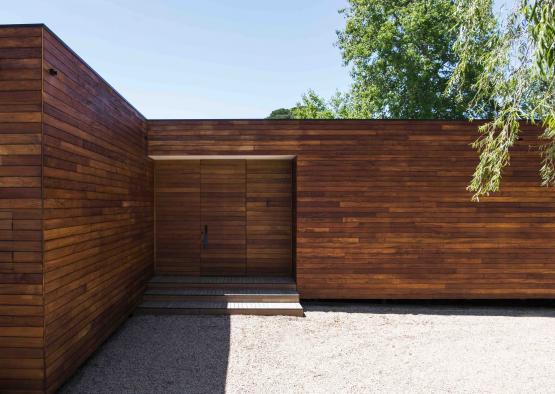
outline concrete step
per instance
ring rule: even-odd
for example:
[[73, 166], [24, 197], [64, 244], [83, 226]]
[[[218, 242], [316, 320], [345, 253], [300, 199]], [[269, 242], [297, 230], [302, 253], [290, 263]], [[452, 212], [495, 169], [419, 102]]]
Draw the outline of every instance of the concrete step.
[[206, 302], [184, 301], [144, 301], [137, 310], [137, 313], [144, 314], [164, 314], [193, 315], [261, 315], [268, 316], [273, 315], [304, 316], [303, 308], [299, 302], [273, 302], [269, 303], [255, 302]]
[[144, 293], [143, 300], [146, 301], [197, 301], [220, 302], [245, 302], [249, 303], [288, 302], [292, 303], [299, 302], [299, 293], [295, 290], [265, 289], [241, 288], [234, 289], [232, 288], [199, 288], [177, 289], [154, 289], [150, 288]]
[[186, 276], [161, 275], [155, 276], [147, 283], [147, 289], [164, 289], [168, 290], [205, 288], [210, 289], [220, 288], [221, 289], [263, 289], [286, 290], [296, 290], [296, 286], [294, 278], [288, 277], [253, 277], [231, 276], [206, 276], [202, 277]]

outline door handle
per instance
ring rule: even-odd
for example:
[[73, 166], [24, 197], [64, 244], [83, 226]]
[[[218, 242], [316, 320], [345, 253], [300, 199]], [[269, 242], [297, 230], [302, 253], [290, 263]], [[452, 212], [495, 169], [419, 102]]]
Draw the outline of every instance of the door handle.
[[208, 245], [208, 226], [206, 225], [205, 224], [204, 229], [202, 236], [202, 244], [204, 249], [206, 249]]

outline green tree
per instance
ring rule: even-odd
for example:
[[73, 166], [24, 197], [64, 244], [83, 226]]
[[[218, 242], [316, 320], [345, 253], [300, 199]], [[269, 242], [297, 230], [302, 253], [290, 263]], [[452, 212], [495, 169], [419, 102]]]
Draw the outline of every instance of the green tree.
[[[470, 65], [478, 64], [481, 70], [476, 81], [473, 85], [477, 93], [468, 108], [472, 111], [479, 110], [484, 101], [494, 102], [495, 111], [493, 119], [480, 127], [480, 136], [473, 145], [480, 153], [480, 160], [468, 189], [474, 193], [474, 199], [498, 191], [503, 169], [510, 163], [510, 149], [518, 139], [520, 131], [520, 120], [526, 120], [533, 123], [539, 123], [545, 128], [541, 138], [545, 141], [542, 152], [543, 162], [540, 172], [544, 185], [555, 185], [555, 0], [519, 0], [505, 22], [494, 26], [481, 16], [490, 14], [493, 0], [456, 0], [457, 28], [458, 37], [454, 47], [460, 59], [451, 77], [450, 88], [454, 90], [466, 85], [465, 76]], [[494, 27], [494, 34], [489, 35], [486, 43], [479, 42], [478, 37], [482, 37], [484, 31], [490, 31]]]
[[349, 95], [338, 92], [329, 100], [324, 99], [311, 89], [307, 93], [303, 94], [301, 101], [296, 106], [291, 109], [292, 117], [296, 119], [328, 119], [349, 118], [351, 112], [350, 99]]
[[[472, 61], [464, 71], [466, 77], [457, 92], [446, 89], [453, 70], [458, 61], [457, 55], [453, 48], [457, 35], [453, 28], [457, 23], [456, 9], [452, 0], [416, 0], [412, 1], [370, 0], [351, 0], [349, 8], [341, 11], [346, 17], [346, 26], [339, 34], [338, 42], [345, 64], [352, 66], [353, 85], [352, 90], [354, 117], [374, 118], [461, 119], [468, 115], [469, 101], [476, 95], [471, 85], [479, 70]], [[476, 37], [477, 43], [484, 42], [490, 31], [486, 29]], [[487, 116], [489, 112], [487, 105], [483, 105], [475, 115]], [[493, 14], [484, 14], [485, 21], [493, 20]]]
[[288, 119], [292, 119], [292, 114], [290, 109], [284, 108], [280, 108], [271, 112], [271, 114], [265, 119], [274, 119], [279, 120]]
[[[358, 118], [462, 119], [468, 116], [487, 117], [492, 111], [486, 100], [481, 107], [476, 106], [470, 107], [469, 103], [476, 95], [473, 85], [477, 74], [481, 71], [478, 64], [469, 61], [468, 66], [461, 73], [465, 77], [455, 89], [447, 89], [452, 72], [459, 60], [453, 47], [458, 34], [452, 27], [457, 25], [457, 15], [454, 0], [349, 0], [349, 7], [339, 11], [345, 16], [345, 28], [338, 32], [338, 43], [345, 65], [351, 68], [352, 86], [348, 94], [334, 96], [329, 100], [323, 99], [310, 90], [293, 111], [293, 116], [303, 118], [309, 117], [320, 118], [333, 117]], [[480, 35], [476, 35], [477, 44], [485, 42], [491, 32], [485, 28]], [[490, 14], [484, 14], [486, 24], [492, 24], [495, 18]]]

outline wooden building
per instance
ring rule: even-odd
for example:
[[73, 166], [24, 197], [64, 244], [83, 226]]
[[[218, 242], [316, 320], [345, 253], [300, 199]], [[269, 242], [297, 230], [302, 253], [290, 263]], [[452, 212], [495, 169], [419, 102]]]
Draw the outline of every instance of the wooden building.
[[478, 123], [446, 121], [378, 121], [147, 120], [44, 25], [0, 26], [0, 392], [54, 392], [138, 305], [151, 276], [192, 278], [229, 277], [289, 277], [303, 299], [506, 299], [555, 298], [555, 190], [540, 187], [537, 129], [528, 126], [514, 151], [500, 192], [477, 203], [466, 190], [478, 157], [468, 144], [476, 138]]

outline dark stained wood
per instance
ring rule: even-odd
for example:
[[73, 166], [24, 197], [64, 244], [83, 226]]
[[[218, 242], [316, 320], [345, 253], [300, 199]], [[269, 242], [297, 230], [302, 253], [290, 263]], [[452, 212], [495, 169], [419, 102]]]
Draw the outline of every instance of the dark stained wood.
[[201, 214], [200, 203], [200, 160], [186, 160], [168, 161], [164, 160], [155, 163], [156, 239], [156, 264], [155, 269], [158, 274], [169, 274], [200, 275], [200, 239]]
[[500, 192], [477, 203], [470, 201], [471, 194], [465, 190], [477, 162], [476, 152], [468, 145], [476, 138], [479, 122], [431, 121], [293, 121], [220, 120], [207, 121], [149, 120], [149, 155], [296, 155], [296, 275], [298, 288], [303, 298], [384, 298], [411, 299], [449, 298], [456, 299], [497, 298], [555, 298], [554, 227], [555, 190], [540, 187], [537, 129], [526, 125], [523, 138], [515, 149]]
[[247, 275], [270, 275], [287, 276], [293, 274], [292, 269], [292, 162], [288, 160], [247, 160]]
[[43, 338], [44, 333], [42, 240], [41, 191], [41, 114], [42, 106], [41, 83], [41, 55], [42, 29], [37, 27], [20, 30], [0, 28], [0, 393], [22, 390], [29, 392], [42, 392], [44, 376]]
[[[43, 211], [45, 330], [44, 341], [46, 391], [52, 392], [69, 377], [126, 318], [140, 300], [146, 281], [153, 272], [153, 164], [146, 156], [145, 119], [48, 31], [44, 30], [43, 145]], [[47, 71], [52, 68], [58, 71], [55, 77]]]
[[246, 269], [246, 160], [201, 160], [201, 224], [200, 231], [207, 231], [207, 242], [201, 244], [201, 275], [245, 275]]
[[[514, 150], [500, 192], [475, 204], [465, 189], [477, 162], [476, 152], [468, 145], [476, 138], [478, 123], [443, 121], [377, 121], [147, 120], [44, 26], [0, 27], [0, 392], [54, 392], [128, 316], [140, 299], [154, 265], [154, 240], [164, 243], [172, 230], [186, 242], [179, 248], [169, 242], [167, 251], [157, 250], [160, 268], [179, 274], [284, 274], [287, 238], [286, 194], [293, 193], [292, 240], [297, 285], [302, 298], [408, 299], [555, 298], [555, 212], [555, 190], [540, 187], [538, 129], [525, 124], [523, 138]], [[197, 162], [199, 173], [175, 163], [160, 164], [157, 195], [161, 220], [155, 224], [160, 233], [154, 238], [154, 169], [146, 154], [157, 156], [182, 155], [296, 155], [291, 183], [285, 181], [290, 170], [281, 163], [251, 161]], [[209, 249], [200, 251], [191, 231], [177, 225], [180, 218], [195, 224], [194, 205], [200, 210], [199, 237], [205, 223], [209, 225]], [[183, 197], [185, 205], [174, 221], [167, 207]], [[171, 165], [181, 168], [187, 179], [171, 178]]]
[[[291, 177], [292, 161], [257, 160], [163, 160], [155, 162], [156, 220], [156, 270], [157, 274], [210, 275], [274, 275], [283, 276], [292, 274], [291, 224]], [[205, 225], [208, 229], [207, 244], [203, 248], [201, 241]]]

